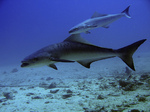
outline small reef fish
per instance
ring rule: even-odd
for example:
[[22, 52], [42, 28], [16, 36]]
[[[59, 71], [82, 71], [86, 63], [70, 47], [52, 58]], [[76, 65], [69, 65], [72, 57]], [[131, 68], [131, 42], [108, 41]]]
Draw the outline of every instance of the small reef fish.
[[116, 49], [105, 48], [96, 46], [88, 42], [81, 37], [80, 34], [72, 34], [74, 35], [70, 35], [67, 39], [66, 38], [63, 42], [51, 45], [48, 46], [43, 48], [28, 56], [22, 61], [20, 62], [22, 63], [21, 67], [26, 67], [42, 65], [46, 65], [52, 68], [57, 70], [57, 68], [55, 64], [57, 62], [75, 62], [75, 61], [87, 68], [90, 68], [90, 64], [93, 62], [104, 59], [116, 57], [116, 56], [120, 58], [133, 70], [135, 70], [133, 61], [132, 56], [139, 46], [147, 40], [145, 39], [141, 40], [134, 43], [125, 47], [115, 50]]
[[71, 34], [75, 34], [84, 32], [87, 33], [91, 33], [88, 31], [99, 27], [109, 28], [109, 24], [119, 19], [120, 18], [126, 16], [124, 17], [131, 18], [129, 14], [129, 7], [131, 6], [128, 6], [125, 10], [118, 14], [100, 14], [97, 12], [94, 13], [91, 18], [86, 20], [70, 29], [69, 33]]

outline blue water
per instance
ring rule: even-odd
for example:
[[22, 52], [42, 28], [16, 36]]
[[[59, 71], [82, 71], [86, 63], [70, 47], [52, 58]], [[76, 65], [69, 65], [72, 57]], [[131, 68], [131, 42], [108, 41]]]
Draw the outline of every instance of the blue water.
[[82, 33], [81, 35], [86, 39], [92, 43], [99, 46], [113, 48], [117, 49], [118, 48], [125, 46], [141, 39], [147, 38], [148, 40], [140, 47], [138, 52], [149, 52], [150, 44], [149, 45], [150, 33], [150, 0], [0, 0], [0, 66], [17, 64], [19, 65], [21, 60], [28, 55], [41, 48], [50, 44], [58, 43], [62, 41], [69, 36], [68, 31], [75, 25], [91, 17], [94, 12], [96, 11], [100, 13], [109, 14], [113, 14], [122, 12], [127, 6], [131, 5], [129, 12], [132, 18], [130, 19], [123, 17], [111, 24], [109, 29], [102, 28], [98, 28], [93, 30], [91, 30], [91, 34], [86, 34]]

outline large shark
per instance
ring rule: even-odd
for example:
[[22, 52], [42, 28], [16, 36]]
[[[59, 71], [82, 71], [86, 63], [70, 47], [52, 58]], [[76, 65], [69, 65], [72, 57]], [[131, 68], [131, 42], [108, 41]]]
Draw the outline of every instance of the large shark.
[[84, 32], [86, 33], [90, 33], [89, 30], [94, 29], [100, 27], [108, 28], [110, 23], [111, 23], [119, 19], [120, 18], [126, 16], [124, 17], [131, 18], [128, 11], [129, 11], [129, 7], [131, 6], [128, 6], [125, 10], [118, 14], [100, 14], [96, 12], [93, 14], [91, 18], [86, 20], [70, 29], [69, 33], [71, 34], [75, 34]]
[[57, 70], [57, 68], [55, 64], [57, 62], [77, 62], [84, 66], [84, 67], [89, 68], [91, 63], [96, 61], [114, 57], [118, 56], [119, 57], [133, 70], [135, 70], [133, 61], [132, 56], [133, 54], [136, 50], [142, 43], [146, 41], [146, 39], [141, 40], [134, 43], [125, 47], [115, 50], [114, 49], [99, 47], [92, 44], [83, 39], [80, 35], [81, 34], [73, 34], [63, 41], [63, 42], [48, 46], [41, 49], [30, 55], [23, 60], [22, 63], [21, 67], [28, 67], [33, 66], [46, 65], [53, 68]]

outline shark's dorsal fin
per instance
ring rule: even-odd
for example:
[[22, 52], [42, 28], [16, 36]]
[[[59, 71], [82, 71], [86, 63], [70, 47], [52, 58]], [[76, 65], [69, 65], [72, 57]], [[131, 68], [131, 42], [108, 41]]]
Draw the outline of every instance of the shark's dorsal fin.
[[87, 41], [80, 36], [80, 34], [73, 34], [71, 35], [66, 39], [64, 41], [76, 42], [81, 43], [93, 45]]
[[99, 17], [106, 16], [109, 14], [101, 14], [97, 12], [94, 12], [94, 13], [91, 18]]

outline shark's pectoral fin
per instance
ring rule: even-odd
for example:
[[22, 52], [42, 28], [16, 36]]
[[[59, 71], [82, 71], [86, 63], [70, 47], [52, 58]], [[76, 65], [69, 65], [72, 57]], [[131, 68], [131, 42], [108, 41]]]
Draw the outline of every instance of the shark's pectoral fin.
[[62, 62], [74, 62], [76, 61], [62, 59], [51, 57], [50, 59], [51, 61]]
[[58, 70], [56, 66], [57, 65], [51, 64], [48, 65], [48, 66], [56, 70]]
[[[98, 27], [99, 26], [92, 24], [94, 25], [86, 24], [85, 28], [86, 26], [86, 28], [90, 28], [90, 29]], [[90, 34], [92, 32], [86, 31], [85, 32], [86, 34]]]

